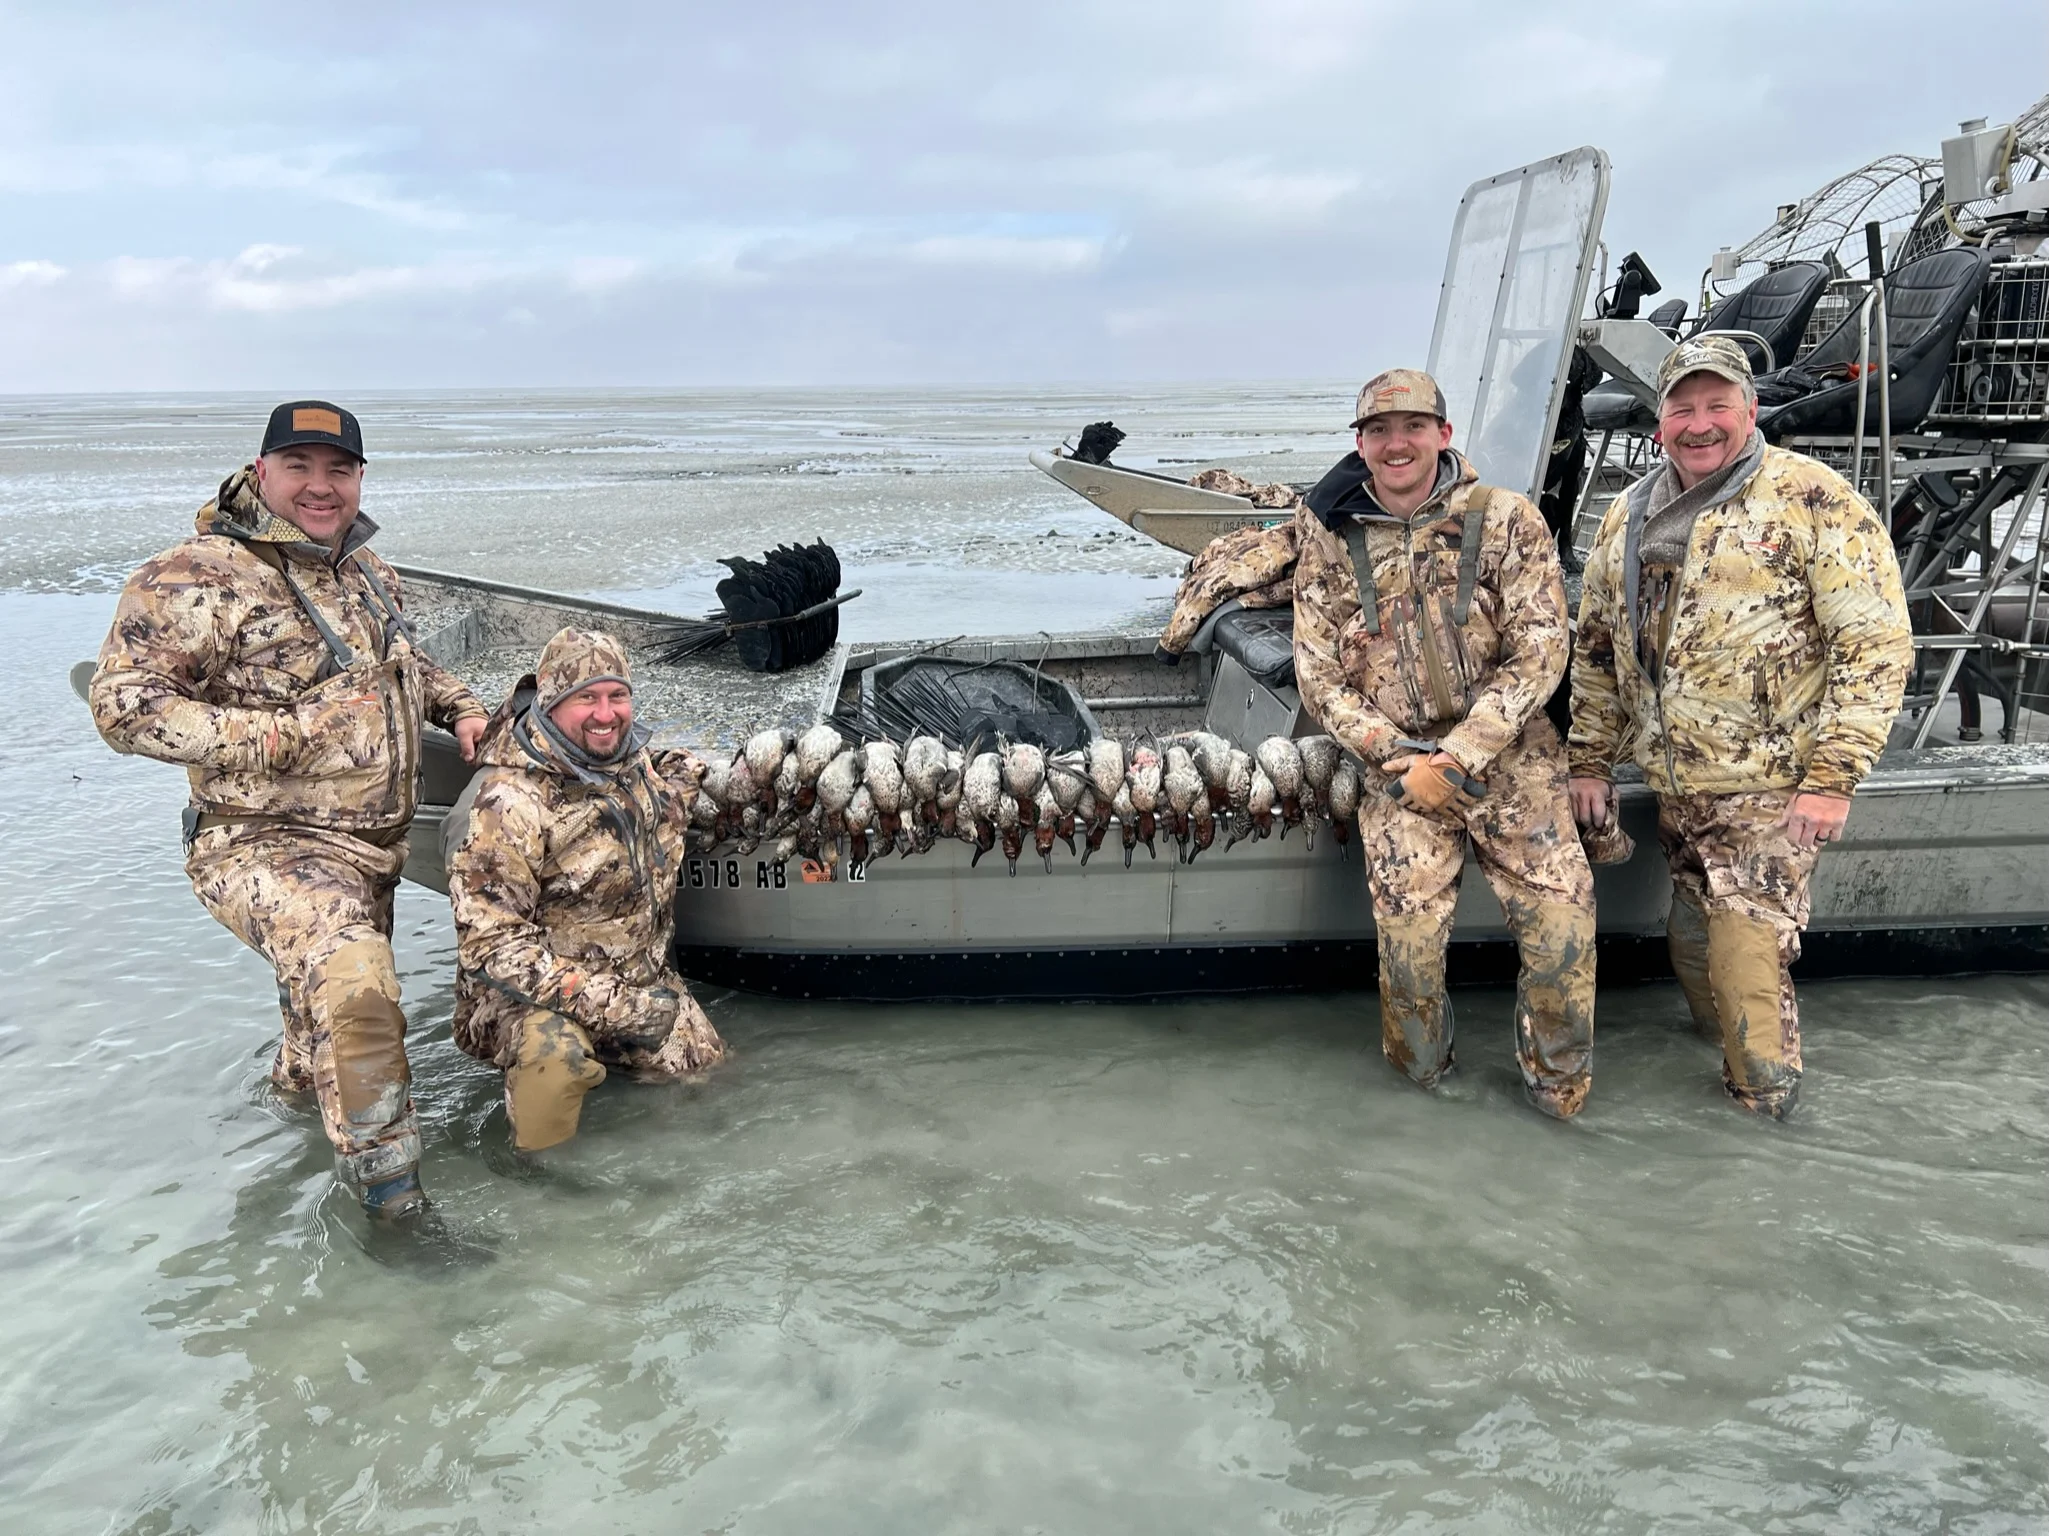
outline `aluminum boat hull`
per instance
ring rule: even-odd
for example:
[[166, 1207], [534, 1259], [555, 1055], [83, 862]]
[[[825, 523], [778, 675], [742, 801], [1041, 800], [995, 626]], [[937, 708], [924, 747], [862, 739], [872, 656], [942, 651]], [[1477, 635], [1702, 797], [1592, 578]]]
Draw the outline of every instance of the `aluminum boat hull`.
[[[852, 878], [807, 884], [801, 866], [727, 848], [687, 859], [677, 893], [676, 961], [695, 981], [787, 996], [865, 999], [1119, 999], [1370, 986], [1375, 972], [1375, 944], [1363, 869], [1355, 848], [1347, 860], [1326, 826], [1312, 849], [1302, 832], [1210, 850], [1183, 865], [1166, 839], [1125, 866], [1117, 829], [1087, 865], [1056, 844], [1050, 872], [1029, 850], [1012, 876], [998, 850], [971, 867], [972, 848], [954, 841], [912, 858], [882, 857]], [[1803, 974], [2049, 970], [2049, 748], [1982, 746], [1889, 752], [1859, 793], [1844, 839], [1820, 859]], [[1149, 635], [1105, 634], [953, 642], [949, 647], [844, 647], [824, 666], [808, 717], [854, 700], [864, 669], [917, 650], [976, 660], [1017, 656], [1073, 683], [1112, 735], [1228, 725], [1222, 716], [1246, 700], [1227, 659], [1192, 655], [1176, 670], [1153, 663]], [[1655, 833], [1655, 800], [1642, 784], [1623, 785], [1623, 817], [1638, 846], [1629, 863], [1596, 871], [1603, 977], [1610, 981], [1668, 973], [1662, 936], [1670, 889]], [[1484, 874], [1468, 862], [1456, 920], [1454, 979], [1497, 982], [1513, 975], [1514, 949]], [[441, 822], [470, 775], [447, 738], [436, 735], [406, 875], [443, 889]], [[439, 591], [440, 601], [498, 608], [526, 603], [534, 630], [575, 616], [578, 599], [462, 588], [458, 582]], [[463, 671], [462, 634], [505, 632], [507, 612], [443, 628], [444, 661]], [[709, 683], [745, 689], [745, 678], [726, 672]], [[590, 622], [621, 621], [593, 606]]]

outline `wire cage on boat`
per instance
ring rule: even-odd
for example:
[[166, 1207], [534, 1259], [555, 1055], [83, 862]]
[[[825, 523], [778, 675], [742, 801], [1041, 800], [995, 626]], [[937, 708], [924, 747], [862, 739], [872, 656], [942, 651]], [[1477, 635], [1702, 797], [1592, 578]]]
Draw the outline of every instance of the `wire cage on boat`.
[[2049, 258], [2030, 257], [1996, 263], [1991, 269], [1977, 307], [1975, 318], [1960, 340], [1929, 422], [1935, 426], [2049, 424]]
[[[1737, 264], [1733, 275], [1711, 285], [1722, 297], [1748, 285], [1769, 270], [1797, 261], [1822, 261], [1839, 275], [1847, 275], [1865, 256], [1865, 225], [1876, 221], [1888, 246], [1918, 226], [1932, 190], [1939, 200], [1940, 170], [1936, 160], [1902, 154], [1885, 155], [1838, 177], [1796, 203], [1784, 205], [1771, 226], [1735, 249]], [[1816, 304], [1794, 358], [1781, 358], [1781, 363], [1795, 361], [1829, 333], [1855, 308], [1857, 296], [1834, 288]]]

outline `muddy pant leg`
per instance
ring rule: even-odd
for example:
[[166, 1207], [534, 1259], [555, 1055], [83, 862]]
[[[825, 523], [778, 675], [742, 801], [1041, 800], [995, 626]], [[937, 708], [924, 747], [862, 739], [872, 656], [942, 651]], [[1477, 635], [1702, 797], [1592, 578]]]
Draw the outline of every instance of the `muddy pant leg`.
[[1361, 841], [1372, 899], [1379, 951], [1379, 990], [1383, 1049], [1388, 1060], [1421, 1086], [1434, 1086], [1454, 1065], [1452, 1014], [1445, 984], [1445, 957], [1465, 851], [1465, 838], [1459, 827], [1401, 809], [1370, 783], [1359, 810]]
[[1422, 1087], [1432, 1087], [1455, 1066], [1452, 1011], [1446, 987], [1445, 963], [1453, 903], [1447, 902], [1445, 912], [1378, 916], [1379, 990], [1383, 1051], [1389, 1061]]
[[1708, 921], [1695, 882], [1684, 883], [1675, 872], [1672, 903], [1667, 922], [1668, 951], [1673, 969], [1680, 983], [1696, 1031], [1715, 1044], [1721, 1044], [1722, 1032], [1710, 979]]
[[657, 1040], [620, 1036], [596, 1040], [597, 1055], [605, 1064], [628, 1072], [639, 1082], [666, 1082], [706, 1070], [725, 1056], [725, 1044], [701, 1006], [691, 996], [681, 977], [669, 972], [660, 983], [677, 996], [679, 1006], [675, 1022], [665, 1038]]
[[1558, 901], [1534, 902], [1503, 895], [1503, 905], [1518, 944], [1520, 963], [1516, 995], [1515, 1044], [1518, 1063], [1531, 1104], [1556, 1118], [1568, 1119], [1581, 1109], [1591, 1088], [1595, 979], [1595, 920], [1590, 908]]
[[1803, 1069], [1798, 1014], [1790, 969], [1800, 952], [1799, 934], [1809, 915], [1809, 888], [1818, 850], [1795, 849], [1779, 824], [1790, 792], [1756, 792], [1719, 796], [1677, 796], [1660, 798], [1660, 831], [1674, 869], [1675, 889], [1697, 890], [1705, 931], [1707, 983], [1724, 1055], [1723, 1080], [1728, 1093], [1748, 1109], [1782, 1119], [1795, 1107]]
[[1538, 718], [1491, 765], [1486, 799], [1466, 812], [1467, 832], [1518, 943], [1520, 963], [1516, 996], [1515, 1048], [1526, 1090], [1533, 1106], [1562, 1120], [1579, 1112], [1590, 1090], [1594, 1027], [1595, 919], [1591, 872], [1571, 817], [1563, 749], [1549, 720]]
[[1708, 913], [1710, 979], [1723, 1028], [1725, 1090], [1748, 1109], [1781, 1120], [1794, 1110], [1803, 1071], [1797, 1005], [1789, 968], [1800, 952], [1798, 930], [1736, 909], [1715, 909]]
[[1700, 859], [1697, 833], [1702, 823], [1704, 808], [1712, 808], [1715, 796], [1659, 797], [1659, 836], [1671, 876], [1673, 897], [1667, 921], [1668, 952], [1697, 1032], [1713, 1043], [1722, 1043], [1722, 1029], [1709, 977], [1707, 912], [1708, 902], [1707, 872]]
[[281, 1061], [308, 1069], [327, 1133], [350, 1181], [365, 1187], [416, 1171], [421, 1150], [403, 1041], [405, 1026], [389, 939], [391, 885], [404, 852], [377, 849], [339, 834], [266, 827], [221, 829], [201, 834], [187, 862], [196, 890], [214, 917], [271, 962], [304, 1030], [281, 1051]]
[[293, 986], [281, 977], [277, 987], [282, 1026], [281, 1040], [271, 1070], [271, 1081], [278, 1090], [293, 1093], [310, 1093], [314, 1089], [312, 1023], [309, 1000], [295, 994]]
[[533, 1009], [513, 1020], [513, 1060], [505, 1074], [505, 1097], [516, 1149], [535, 1152], [565, 1142], [577, 1134], [583, 1097], [606, 1077], [606, 1068], [597, 1061], [589, 1033], [577, 1023], [543, 1009]]

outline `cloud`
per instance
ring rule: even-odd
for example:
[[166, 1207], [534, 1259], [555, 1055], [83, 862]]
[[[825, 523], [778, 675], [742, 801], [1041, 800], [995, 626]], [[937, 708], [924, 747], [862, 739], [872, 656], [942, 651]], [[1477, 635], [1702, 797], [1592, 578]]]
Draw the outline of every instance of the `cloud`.
[[59, 281], [66, 276], [66, 269], [56, 263], [42, 260], [22, 260], [0, 266], [0, 288], [18, 288], [43, 287]]
[[1606, 146], [1616, 166], [1606, 237], [1612, 252], [1636, 248], [1670, 278], [1764, 224], [1774, 206], [1887, 149], [1930, 152], [1959, 116], [2011, 116], [2041, 92], [2038, 49], [1983, 50], [1983, 34], [2038, 35], [2040, 0], [1981, 0], [1973, 31], [1916, 32], [1919, 67], [1852, 112], [1811, 82], [1816, 60], [1836, 79], [1880, 78], [1919, 12], [1905, 0], [1871, 0], [1856, 22], [1777, 0], [1727, 0], [1708, 22], [1678, 0], [1640, 0], [1622, 31], [1604, 0], [1451, 0], [1421, 8], [1388, 0], [1057, 0], [1003, 11], [908, 0], [707, 9], [648, 0], [597, 0], [575, 16], [526, 0], [371, 9], [374, 20], [310, 58], [257, 0], [126, 11], [117, 42], [90, 6], [21, 0], [0, 59], [0, 389], [239, 386], [321, 364], [364, 383], [892, 381], [1354, 374], [1376, 347], [1414, 356], [1427, 341], [1452, 207], [1471, 180], [1587, 142]]
[[0, 149], [0, 196], [92, 195], [117, 196], [123, 192], [204, 190], [223, 193], [293, 194], [307, 201], [353, 209], [421, 229], [454, 231], [473, 221], [454, 207], [397, 193], [389, 180], [358, 165], [373, 152], [364, 145], [311, 144], [290, 153], [120, 142]]
[[231, 259], [208, 261], [120, 256], [105, 263], [98, 272], [112, 298], [128, 304], [184, 306], [195, 305], [226, 313], [271, 314], [325, 310], [402, 295], [465, 293], [513, 278], [514, 271], [493, 263], [446, 260], [419, 266], [368, 266], [336, 271], [305, 271], [302, 248], [260, 243], [246, 248]]
[[1099, 266], [1105, 252], [1105, 241], [1099, 238], [1046, 238], [981, 235], [960, 236], [935, 236], [909, 241], [899, 249], [910, 262], [921, 265], [1048, 273], [1079, 272]]

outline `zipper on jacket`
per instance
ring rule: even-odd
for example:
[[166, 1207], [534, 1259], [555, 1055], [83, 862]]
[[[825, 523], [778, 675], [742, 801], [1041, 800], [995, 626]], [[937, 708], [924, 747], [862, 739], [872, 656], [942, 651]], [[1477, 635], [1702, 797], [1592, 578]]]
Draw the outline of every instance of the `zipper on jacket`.
[[1429, 710], [1418, 682], [1420, 663], [1414, 652], [1412, 629], [1415, 623], [1413, 596], [1407, 593], [1398, 595], [1393, 606], [1393, 615], [1397, 622], [1393, 626], [1399, 671], [1412, 711], [1411, 719], [1419, 723], [1428, 719]]
[[1441, 724], [1459, 719], [1458, 707], [1452, 697], [1447, 670], [1435, 635], [1428, 604], [1431, 592], [1418, 584], [1412, 519], [1404, 519], [1404, 531], [1411, 603], [1418, 632], [1418, 642], [1423, 652], [1423, 664], [1431, 696], [1434, 723]]

